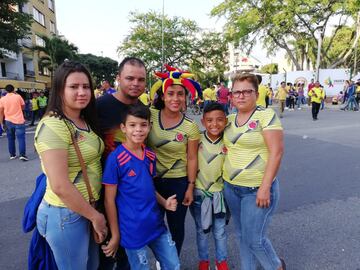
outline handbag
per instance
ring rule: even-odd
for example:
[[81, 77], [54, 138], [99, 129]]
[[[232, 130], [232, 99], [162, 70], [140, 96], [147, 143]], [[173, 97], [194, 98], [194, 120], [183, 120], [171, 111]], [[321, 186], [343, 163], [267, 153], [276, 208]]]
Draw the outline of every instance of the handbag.
[[[89, 198], [89, 203], [92, 207], [96, 209], [96, 201], [93, 195], [91, 187], [89, 180], [85, 163], [78, 144], [74, 133], [66, 120], [64, 120], [64, 121], [68, 128], [70, 132], [73, 145], [75, 149], [78, 159], [79, 160], [83, 176], [86, 186]], [[91, 225], [91, 229], [93, 237], [96, 243], [101, 243], [100, 239], [94, 229], [92, 223]]]

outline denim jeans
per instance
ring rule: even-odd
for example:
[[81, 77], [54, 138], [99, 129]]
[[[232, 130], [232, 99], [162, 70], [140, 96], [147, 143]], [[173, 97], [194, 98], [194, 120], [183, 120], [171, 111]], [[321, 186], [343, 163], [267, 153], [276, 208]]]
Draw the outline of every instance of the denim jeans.
[[45, 238], [52, 250], [57, 266], [59, 270], [67, 270], [71, 269], [82, 270], [97, 270], [99, 262], [99, 253], [98, 246], [91, 237], [89, 221], [85, 218], [77, 213], [67, 208], [52, 206], [43, 200], [38, 208], [37, 217], [37, 227], [40, 234]]
[[[209, 260], [209, 248], [208, 239], [210, 233], [204, 233], [201, 223], [201, 205], [204, 198], [203, 196], [196, 195], [194, 197], [194, 201], [190, 207], [190, 211], [195, 221], [197, 235], [196, 235], [198, 254], [200, 261], [205, 261]], [[216, 260], [219, 262], [223, 261], [227, 259], [227, 237], [225, 231], [226, 221], [226, 217], [221, 217], [215, 218], [215, 215], [213, 215], [213, 220], [211, 229], [215, 242], [215, 246]]]
[[166, 214], [167, 221], [170, 233], [171, 233], [173, 241], [175, 241], [177, 250], [179, 256], [181, 251], [181, 250], [184, 239], [185, 233], [185, 221], [187, 209], [188, 207], [183, 205], [182, 202], [183, 202], [188, 185], [188, 181], [187, 177], [183, 177], [179, 178], [158, 178], [154, 180], [156, 190], [160, 195], [166, 199], [172, 195], [176, 194], [176, 198], [178, 203], [177, 208], [175, 212], [166, 210], [161, 208], [162, 212]]
[[180, 270], [180, 264], [175, 244], [169, 232], [165, 232], [146, 246], [139, 249], [126, 249], [126, 251], [131, 268], [131, 270], [151, 270], [150, 266], [147, 251], [147, 246], [152, 250], [157, 261], [159, 261], [162, 270]]
[[25, 124], [15, 124], [9, 121], [5, 121], [6, 123], [7, 132], [8, 144], [8, 149], [11, 157], [16, 155], [15, 139], [15, 135], [18, 141], [19, 148], [19, 152], [20, 156], [26, 155], [25, 133]]
[[266, 236], [266, 232], [273, 214], [278, 203], [279, 197], [279, 187], [278, 180], [275, 180], [272, 185], [270, 198], [271, 202], [269, 208], [259, 208], [256, 204], [256, 196], [258, 188], [244, 187], [233, 185], [225, 181], [224, 194], [234, 222], [236, 232], [239, 238], [240, 246], [240, 253], [241, 269], [246, 270], [255, 270], [257, 264], [256, 259], [260, 263], [264, 270], [276, 270], [281, 267], [281, 263], [270, 241]]
[[305, 96], [298, 96], [297, 103], [297, 107], [300, 108], [301, 106], [301, 104], [306, 104], [306, 101]]

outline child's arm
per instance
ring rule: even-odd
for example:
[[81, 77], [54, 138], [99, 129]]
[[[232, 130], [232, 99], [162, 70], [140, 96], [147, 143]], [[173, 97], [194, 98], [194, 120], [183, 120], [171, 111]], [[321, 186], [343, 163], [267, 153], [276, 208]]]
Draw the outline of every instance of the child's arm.
[[102, 249], [104, 253], [107, 257], [111, 257], [109, 256], [115, 257], [118, 247], [119, 247], [120, 235], [118, 223], [117, 212], [117, 208], [115, 202], [116, 195], [117, 191], [117, 185], [113, 184], [115, 185], [105, 185], [105, 195], [104, 202], [106, 214], [111, 233], [111, 238], [107, 244], [102, 246]]
[[161, 196], [158, 192], [156, 192], [156, 196], [157, 202], [167, 210], [172, 211], [176, 211], [177, 205], [177, 203], [176, 194], [173, 195], [166, 199]]

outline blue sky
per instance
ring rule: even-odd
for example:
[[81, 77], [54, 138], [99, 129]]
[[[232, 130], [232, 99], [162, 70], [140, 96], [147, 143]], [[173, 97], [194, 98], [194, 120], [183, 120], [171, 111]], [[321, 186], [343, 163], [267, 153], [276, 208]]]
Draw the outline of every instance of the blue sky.
[[[130, 1], [118, 0], [59, 0], [55, 2], [56, 7], [57, 27], [60, 34], [64, 35], [67, 39], [78, 47], [81, 53], [90, 53], [101, 56], [102, 55], [118, 60], [117, 56], [116, 49], [120, 44], [122, 39], [129, 33], [130, 27], [128, 20], [129, 13], [136, 10], [142, 12], [146, 12], [152, 10], [162, 12], [162, 6], [163, 0], [134, 0]], [[164, 0], [165, 14], [172, 16], [179, 16], [194, 20], [198, 23], [200, 27], [221, 30], [224, 21], [209, 17], [211, 9], [223, 1], [217, 0], [188, 0], [176, 1]]]

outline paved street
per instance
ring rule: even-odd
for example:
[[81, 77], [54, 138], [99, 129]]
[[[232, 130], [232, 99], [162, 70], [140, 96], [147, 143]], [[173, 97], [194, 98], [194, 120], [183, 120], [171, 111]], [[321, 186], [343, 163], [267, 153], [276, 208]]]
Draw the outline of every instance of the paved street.
[[[327, 108], [319, 114], [319, 121], [312, 121], [310, 109], [287, 112], [282, 120], [285, 130], [285, 138], [286, 150], [279, 175], [281, 186], [281, 200], [279, 208], [273, 219], [269, 233], [274, 245], [280, 256], [285, 258], [289, 270], [360, 270], [360, 264], [360, 158], [360, 112], [346, 112]], [[27, 253], [30, 236], [22, 234], [21, 223], [23, 207], [34, 186], [35, 177], [40, 173], [39, 161], [33, 147], [33, 130], [29, 129], [27, 136], [27, 148], [30, 161], [25, 163], [18, 160], [8, 160], [6, 137], [0, 138], [0, 170], [1, 174], [0, 203], [0, 269], [26, 269]], [[184, 269], [194, 270], [197, 266], [197, 256], [193, 221], [190, 214], [187, 219], [187, 232], [181, 260]], [[232, 269], [239, 269], [238, 251], [232, 226], [228, 226], [229, 263]]]

